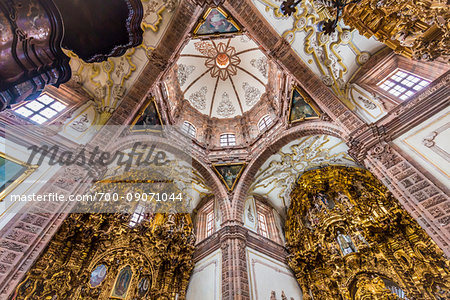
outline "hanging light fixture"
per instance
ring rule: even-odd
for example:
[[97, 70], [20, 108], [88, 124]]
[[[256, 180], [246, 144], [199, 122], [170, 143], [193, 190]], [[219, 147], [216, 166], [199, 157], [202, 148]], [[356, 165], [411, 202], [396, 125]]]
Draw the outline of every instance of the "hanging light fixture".
[[[332, 8], [336, 9], [336, 15], [335, 19], [331, 20], [329, 19], [320, 21], [317, 25], [319, 32], [323, 32], [328, 35], [334, 32], [336, 28], [339, 21], [339, 18], [342, 14], [344, 8], [348, 5], [357, 3], [362, 0], [350, 0], [352, 1], [344, 0], [318, 0], [317, 2], [328, 8]], [[287, 16], [291, 16], [296, 10], [296, 6], [302, 2], [302, 0], [295, 1], [293, 0], [287, 0], [283, 1], [280, 7], [280, 11], [283, 15]]]

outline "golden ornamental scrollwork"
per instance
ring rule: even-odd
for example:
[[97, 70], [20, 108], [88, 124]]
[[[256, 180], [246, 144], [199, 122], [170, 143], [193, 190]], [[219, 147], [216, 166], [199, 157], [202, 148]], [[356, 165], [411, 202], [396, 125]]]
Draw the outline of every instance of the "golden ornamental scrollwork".
[[[25, 279], [18, 285], [11, 299], [46, 299], [50, 300], [69, 299], [117, 299], [130, 300], [145, 299], [160, 300], [185, 299], [186, 292], [191, 272], [194, 266], [192, 258], [194, 250], [195, 238], [190, 214], [176, 204], [162, 203], [156, 206], [148, 204], [136, 219], [134, 212], [141, 203], [126, 201], [114, 203], [110, 201], [85, 204], [77, 207], [80, 211], [88, 204], [94, 213], [72, 213], [66, 218], [46, 249], [26, 275]], [[162, 174], [135, 170], [124, 174], [99, 181], [91, 192], [107, 191], [121, 194], [135, 192], [142, 193], [150, 189], [154, 192], [180, 191], [174, 184], [149, 180], [143, 180]], [[179, 210], [184, 213], [172, 213]]]
[[437, 59], [444, 61], [449, 62], [450, 58], [450, 27], [449, 23], [450, 15], [450, 7], [447, 2], [438, 0], [418, 1], [402, 0], [398, 1], [386, 0], [377, 1], [373, 0], [363, 0], [357, 4], [349, 5], [345, 10], [343, 16], [345, 24], [358, 30], [360, 34], [369, 37], [374, 36], [380, 41], [384, 43], [396, 52], [409, 58], [428, 61]]
[[[129, 217], [122, 214], [71, 214], [65, 221], [42, 255], [16, 289], [11, 299], [124, 299], [128, 300], [141, 299], [184, 299], [190, 275], [194, 265], [192, 259], [195, 239], [189, 214], [165, 214], [160, 213], [152, 215], [135, 227], [129, 227]], [[129, 269], [125, 283], [119, 282], [121, 271], [125, 268]], [[116, 288], [120, 293], [114, 294]], [[121, 289], [116, 286], [122, 284]]]
[[353, 299], [357, 300], [380, 299], [447, 299], [450, 295], [450, 262], [443, 257], [442, 252], [423, 230], [399, 204], [386, 188], [366, 170], [347, 167], [331, 166], [306, 172], [301, 176], [291, 194], [291, 203], [286, 224], [286, 245], [290, 253], [288, 260], [304, 292], [304, 299]]

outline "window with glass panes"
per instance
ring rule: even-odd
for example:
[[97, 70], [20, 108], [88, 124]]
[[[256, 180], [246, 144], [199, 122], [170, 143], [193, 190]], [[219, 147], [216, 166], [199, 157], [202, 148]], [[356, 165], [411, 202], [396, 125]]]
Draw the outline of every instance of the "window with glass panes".
[[258, 127], [261, 132], [265, 130], [272, 124], [272, 120], [270, 116], [268, 115], [266, 115], [262, 117], [258, 123]]
[[258, 223], [259, 233], [263, 236], [268, 238], [269, 237], [268, 235], [267, 224], [265, 215], [258, 213]]
[[26, 103], [16, 108], [14, 108], [14, 112], [38, 124], [42, 124], [51, 119], [52, 119], [65, 109], [67, 106], [59, 101], [45, 94], [44, 94], [34, 100], [26, 102]]
[[191, 137], [195, 138], [196, 134], [196, 130], [195, 126], [190, 123], [186, 121], [184, 121], [182, 128], [183, 132], [190, 136]]
[[422, 89], [427, 86], [430, 82], [415, 75], [402, 70], [398, 70], [388, 77], [379, 84], [379, 87], [389, 93], [402, 100], [406, 100]]
[[229, 146], [233, 146], [236, 145], [236, 141], [235, 136], [234, 134], [222, 134], [220, 137], [220, 145], [223, 147]]
[[131, 217], [129, 224], [130, 227], [133, 227], [140, 223], [141, 223], [145, 216], [145, 207], [139, 204], [138, 204], [132, 216]]
[[207, 223], [206, 221], [207, 229], [207, 237], [211, 235], [214, 231], [214, 212], [212, 211], [207, 214]]

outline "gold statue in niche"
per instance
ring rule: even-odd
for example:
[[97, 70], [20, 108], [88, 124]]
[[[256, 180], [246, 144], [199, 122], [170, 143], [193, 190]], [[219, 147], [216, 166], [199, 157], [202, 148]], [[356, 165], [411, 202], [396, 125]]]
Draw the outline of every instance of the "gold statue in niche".
[[396, 52], [409, 58], [428, 61], [437, 59], [448, 63], [450, 59], [450, 6], [446, 0], [427, 0], [421, 1], [401, 0], [397, 1], [389, 0], [362, 0], [361, 2], [347, 6], [344, 11], [343, 15], [344, 23], [349, 26], [358, 30], [360, 34], [369, 38], [373, 36], [381, 42], [385, 44]]
[[289, 252], [288, 263], [294, 271], [303, 290], [303, 299], [321, 299], [325, 300], [338, 299], [366, 300], [389, 299], [450, 299], [450, 262], [443, 257], [443, 253], [422, 229], [397, 202], [385, 187], [366, 170], [333, 166], [306, 172], [302, 175], [291, 195], [291, 203], [286, 224], [286, 244]]

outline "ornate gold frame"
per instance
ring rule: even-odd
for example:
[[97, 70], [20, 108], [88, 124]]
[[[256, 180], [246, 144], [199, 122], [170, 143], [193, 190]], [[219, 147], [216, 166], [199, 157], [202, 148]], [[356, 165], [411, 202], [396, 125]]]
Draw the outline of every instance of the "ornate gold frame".
[[[314, 103], [311, 97], [301, 88], [295, 85], [293, 85], [290, 97], [288, 117], [288, 123], [292, 124], [295, 123], [307, 120], [318, 119], [320, 118], [321, 114], [319, 110], [315, 104]], [[311, 106], [311, 107], [317, 115], [317, 117], [309, 117], [296, 120], [291, 120], [291, 112], [293, 101], [293, 97], [295, 89], [302, 97], [303, 97], [305, 102]]]
[[[147, 103], [143, 106], [136, 116], [131, 124], [132, 128], [131, 129], [132, 132], [161, 132], [163, 128], [163, 124], [162, 120], [155, 97], [154, 96], [150, 97]], [[147, 108], [152, 102], [154, 103], [157, 115], [161, 125], [161, 129], [160, 130], [154, 129], [134, 129], [135, 124], [136, 124], [139, 119], [145, 112]]]
[[[229, 192], [232, 192], [233, 191], [235, 186], [239, 180], [247, 164], [248, 163], [242, 162], [238, 163], [234, 163], [218, 164], [212, 164], [212, 166], [214, 170], [222, 182], [227, 188]], [[231, 188], [229, 187], [225, 180], [216, 167], [227, 166], [234, 166], [237, 165], [242, 166], [238, 174], [237, 175], [235, 180]]]
[[[202, 17], [198, 22], [192, 34], [194, 38], [207, 37], [217, 37], [223, 35], [230, 34], [239, 35], [237, 34], [242, 34], [242, 27], [233, 19], [229, 13], [228, 13], [223, 9], [219, 7], [209, 7], [205, 12]], [[238, 32], [232, 33], [224, 33], [204, 34], [197, 34], [197, 33], [200, 28], [206, 21], [206, 19], [209, 14], [212, 10], [212, 9], [216, 9], [227, 18], [225, 19], [238, 29]]]
[[5, 188], [4, 190], [0, 192], [0, 202], [19, 185], [29, 176], [40, 166], [36, 165], [30, 165], [26, 163], [0, 152], [0, 157], [5, 158], [3, 159], [8, 160], [20, 165], [26, 168], [22, 174], [13, 181], [13, 183], [6, 187]]

